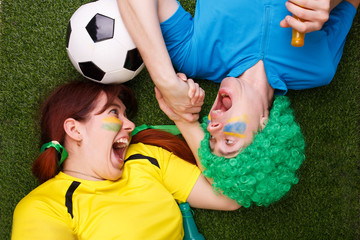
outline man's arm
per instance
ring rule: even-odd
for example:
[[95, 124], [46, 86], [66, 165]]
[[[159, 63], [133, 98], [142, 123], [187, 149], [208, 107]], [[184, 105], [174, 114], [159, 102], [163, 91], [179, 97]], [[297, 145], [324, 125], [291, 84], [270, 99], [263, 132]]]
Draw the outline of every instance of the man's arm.
[[117, 0], [122, 18], [132, 38], [140, 53], [154, 83], [162, 94], [167, 105], [177, 114], [189, 121], [194, 121], [198, 119], [198, 113], [201, 105], [198, 104], [193, 106], [188, 95], [188, 85], [177, 76], [174, 69], [163, 38], [160, 26], [160, 22], [170, 17], [178, 9], [178, 3], [174, 0], [168, 0], [164, 1], [156, 0], [148, 0], [144, 1], [138, 0]]

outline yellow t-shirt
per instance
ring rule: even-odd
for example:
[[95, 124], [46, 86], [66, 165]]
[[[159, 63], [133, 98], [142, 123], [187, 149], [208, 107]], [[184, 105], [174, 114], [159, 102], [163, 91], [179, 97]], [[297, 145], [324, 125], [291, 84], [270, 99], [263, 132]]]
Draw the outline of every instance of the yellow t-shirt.
[[12, 239], [49, 239], [53, 240], [82, 239], [123, 239], [130, 240], [137, 239], [141, 240], [148, 239], [183, 239], [182, 215], [176, 202], [185, 202], [200, 174], [200, 170], [195, 166], [179, 158], [173, 154], [161, 148], [140, 143], [131, 145], [128, 150], [123, 175], [118, 181], [89, 181], [76, 178], [60, 172], [57, 176], [36, 188], [19, 202], [14, 213], [13, 220]]

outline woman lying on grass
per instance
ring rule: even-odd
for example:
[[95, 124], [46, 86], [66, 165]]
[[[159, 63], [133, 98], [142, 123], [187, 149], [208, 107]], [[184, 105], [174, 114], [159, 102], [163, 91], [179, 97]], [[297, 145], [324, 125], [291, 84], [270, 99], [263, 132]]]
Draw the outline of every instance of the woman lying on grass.
[[189, 162], [194, 161], [190, 150], [184, 142], [170, 134], [155, 130], [148, 130], [138, 133], [131, 140], [131, 133], [135, 126], [126, 116], [135, 113], [137, 107], [135, 99], [131, 91], [123, 85], [103, 85], [91, 82], [73, 82], [60, 87], [52, 93], [42, 108], [41, 131], [42, 152], [33, 164], [33, 173], [42, 184], [30, 193], [19, 202], [14, 212], [13, 220], [12, 239], [178, 239], [183, 239], [182, 217], [177, 202], [188, 202], [192, 207], [221, 210], [235, 210], [240, 207], [236, 202], [220, 194], [216, 194], [197, 166]]

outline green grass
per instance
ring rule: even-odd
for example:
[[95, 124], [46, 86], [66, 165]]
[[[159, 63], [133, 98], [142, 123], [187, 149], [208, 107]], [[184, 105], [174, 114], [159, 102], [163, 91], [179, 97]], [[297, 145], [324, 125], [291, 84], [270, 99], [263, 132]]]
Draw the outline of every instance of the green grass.
[[[298, 92], [290, 91], [289, 95], [306, 139], [306, 160], [299, 170], [300, 182], [292, 188], [288, 195], [277, 203], [266, 208], [260, 207], [243, 208], [234, 212], [223, 212], [204, 210], [195, 210], [195, 219], [199, 229], [207, 239], [360, 239], [359, 208], [359, 168], [360, 150], [359, 114], [360, 46], [360, 17], [358, 13], [346, 44], [344, 54], [333, 82], [329, 86]], [[0, 239], [10, 239], [12, 214], [17, 202], [38, 184], [31, 174], [31, 163], [39, 151], [39, 128], [37, 122], [37, 111], [39, 103], [51, 89], [57, 85], [80, 77], [68, 60], [65, 49], [65, 37], [67, 22], [74, 11], [82, 4], [89, 1], [74, 0], [48, 1], [32, 0], [2, 0], [1, 6], [0, 65], [0, 212]], [[134, 89], [140, 103], [139, 114], [135, 119], [135, 124], [172, 124], [159, 109], [152, 90], [153, 85], [147, 72], [143, 71], [138, 77], [126, 84]], [[218, 86], [208, 81], [200, 81], [200, 85], [207, 91], [206, 103], [203, 108], [202, 115], [206, 114], [210, 107]], [[182, 1], [185, 8], [193, 12], [195, 0]]]

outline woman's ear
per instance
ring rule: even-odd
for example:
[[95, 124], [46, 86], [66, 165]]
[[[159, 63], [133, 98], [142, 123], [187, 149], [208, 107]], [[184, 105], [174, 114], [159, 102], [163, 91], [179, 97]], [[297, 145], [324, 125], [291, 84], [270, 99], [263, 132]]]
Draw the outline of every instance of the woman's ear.
[[80, 123], [76, 120], [72, 118], [69, 118], [64, 121], [64, 129], [67, 135], [72, 139], [78, 142], [82, 140], [82, 136], [80, 130]]

